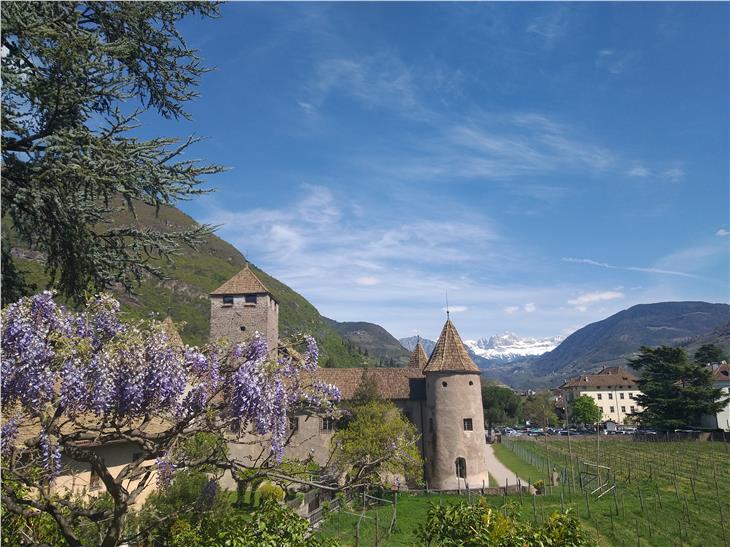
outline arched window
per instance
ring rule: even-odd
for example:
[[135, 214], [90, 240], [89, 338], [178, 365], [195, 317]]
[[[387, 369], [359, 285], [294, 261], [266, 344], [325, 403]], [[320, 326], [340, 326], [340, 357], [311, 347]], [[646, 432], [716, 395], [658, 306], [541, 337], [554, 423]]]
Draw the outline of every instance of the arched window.
[[456, 474], [458, 478], [466, 479], [467, 475], [466, 466], [466, 461], [464, 458], [460, 457], [455, 460]]

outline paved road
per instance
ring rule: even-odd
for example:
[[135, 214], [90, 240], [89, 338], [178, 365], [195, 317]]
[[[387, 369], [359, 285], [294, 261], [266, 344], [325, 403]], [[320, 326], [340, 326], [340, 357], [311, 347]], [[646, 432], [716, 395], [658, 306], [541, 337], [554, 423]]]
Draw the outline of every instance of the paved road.
[[[487, 469], [489, 473], [497, 482], [499, 486], [505, 486], [506, 480], [510, 486], [517, 484], [517, 475], [511, 471], [497, 459], [491, 444], [486, 444], [487, 464]], [[526, 479], [520, 476], [521, 483], [526, 486], [528, 483]]]

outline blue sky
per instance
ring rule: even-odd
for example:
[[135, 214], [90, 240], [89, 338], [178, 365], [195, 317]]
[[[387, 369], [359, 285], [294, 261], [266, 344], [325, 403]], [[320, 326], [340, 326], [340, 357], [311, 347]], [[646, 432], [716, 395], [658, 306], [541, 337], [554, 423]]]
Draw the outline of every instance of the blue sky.
[[366, 4], [226, 4], [218, 21], [190, 19], [183, 26], [186, 37], [217, 70], [204, 76], [198, 98], [190, 104], [191, 122], [148, 121], [144, 132], [207, 137], [193, 153], [231, 169], [210, 179], [217, 192], [181, 206], [196, 219], [221, 225], [218, 234], [238, 247], [250, 260], [303, 294], [325, 315], [341, 321], [364, 320], [379, 323], [396, 336], [438, 336], [447, 289], [454, 322], [465, 339], [511, 330], [531, 337], [563, 334], [635, 304], [671, 300], [728, 301], [729, 4], [630, 3]]

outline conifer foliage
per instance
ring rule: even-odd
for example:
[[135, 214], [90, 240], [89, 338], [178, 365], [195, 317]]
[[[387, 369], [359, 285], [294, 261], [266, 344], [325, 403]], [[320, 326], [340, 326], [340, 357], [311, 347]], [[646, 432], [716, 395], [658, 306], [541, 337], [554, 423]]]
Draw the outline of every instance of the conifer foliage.
[[[196, 95], [195, 86], [206, 69], [175, 26], [184, 16], [196, 14], [206, 17], [217, 15], [216, 5], [205, 2], [8, 2], [2, 8], [2, 191], [3, 213], [8, 216], [19, 239], [44, 255], [47, 269], [64, 293], [80, 301], [90, 285], [100, 289], [118, 281], [128, 288], [143, 275], [159, 273], [152, 260], [172, 254], [182, 244], [194, 244], [210, 231], [208, 226], [197, 226], [191, 230], [162, 232], [111, 223], [110, 216], [121, 208], [132, 209], [136, 200], [158, 207], [201, 193], [204, 176], [221, 171], [219, 166], [202, 164], [187, 155], [189, 147], [199, 140], [158, 137], [146, 140], [134, 134], [143, 112], [152, 111], [166, 118], [188, 118], [184, 105]], [[22, 279], [13, 268], [8, 238], [3, 238], [3, 304], [8, 303], [5, 294], [15, 297], [22, 288]]]

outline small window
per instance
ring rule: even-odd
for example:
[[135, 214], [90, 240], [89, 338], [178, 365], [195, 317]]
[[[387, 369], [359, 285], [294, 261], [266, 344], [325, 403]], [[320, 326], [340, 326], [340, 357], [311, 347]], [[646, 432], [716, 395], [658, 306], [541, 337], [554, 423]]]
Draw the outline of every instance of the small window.
[[621, 412], [624, 413], [626, 412], [626, 408], [625, 406], [621, 406]]
[[624, 399], [625, 397], [625, 395], [622, 391], [620, 394], [620, 399]]
[[253, 294], [248, 294], [250, 295], [245, 295], [245, 303], [248, 304], [256, 304], [257, 302], [257, 295]]
[[634, 413], [635, 412], [635, 408], [636, 407], [632, 406], [630, 408], [631, 413]]
[[448, 385], [446, 381], [443, 381], [442, 384], [443, 387], [447, 387], [447, 385]]
[[612, 406], [610, 408], [610, 413], [614, 413], [615, 412], [615, 408], [616, 407]]
[[467, 431], [473, 431], [473, 422], [471, 418], [464, 418], [463, 421], [464, 430]]
[[246, 331], [246, 327], [244, 326], [240, 326], [240, 331], [242, 332]]
[[326, 432], [331, 432], [335, 430], [335, 425], [336, 421], [332, 418], [322, 418], [321, 421], [321, 425], [320, 427], [321, 431]]
[[613, 399], [613, 393], [609, 393], [608, 395], [608, 399], [611, 400]]
[[473, 385], [473, 381], [470, 380], [469, 383], [470, 387], [471, 386]]
[[222, 305], [225, 307], [229, 307], [233, 306], [234, 302], [234, 298], [231, 296], [224, 296], [222, 301]]
[[459, 478], [466, 479], [467, 474], [466, 471], [466, 463], [465, 459], [460, 457], [456, 459], [455, 463], [456, 471], [456, 476]]
[[602, 400], [602, 394], [600, 393], [597, 394], [597, 399], [600, 400]]

